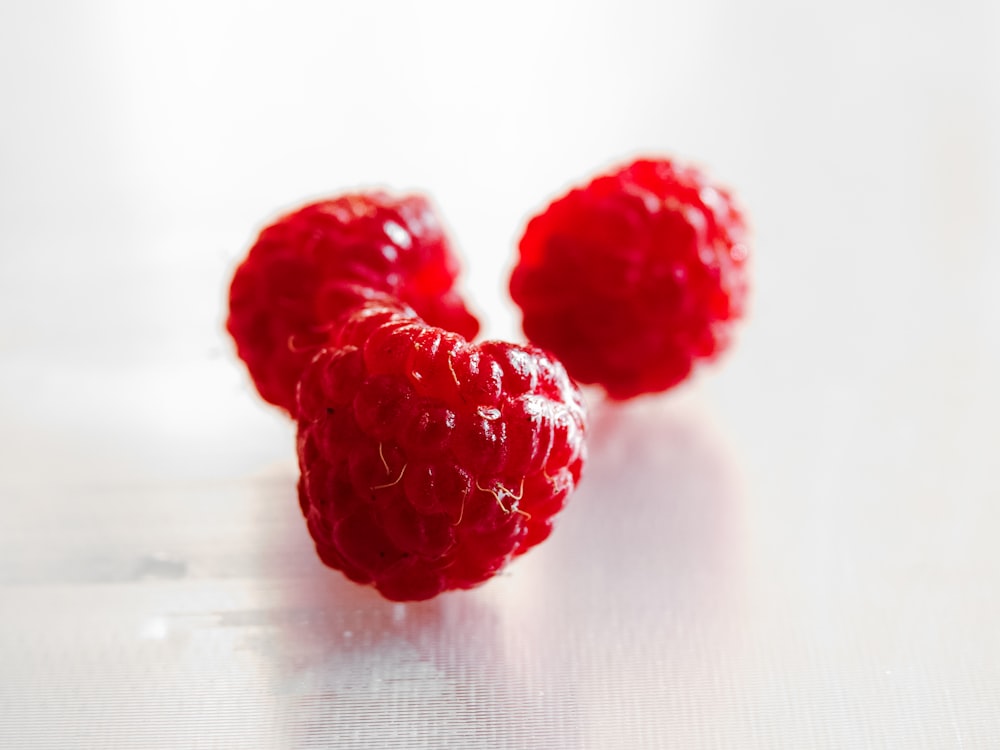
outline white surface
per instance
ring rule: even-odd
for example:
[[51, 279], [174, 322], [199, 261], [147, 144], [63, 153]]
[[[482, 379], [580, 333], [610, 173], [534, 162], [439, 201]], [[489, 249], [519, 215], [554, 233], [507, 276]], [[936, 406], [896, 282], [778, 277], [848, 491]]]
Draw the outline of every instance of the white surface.
[[[0, 8], [0, 673], [0, 747], [694, 748], [990, 748], [1000, 746], [1000, 486], [997, 481], [1000, 422], [1000, 30], [995, 2], [844, 2], [820, 7], [769, 0], [759, 3], [510, 4], [488, 11], [476, 4], [44, 3]], [[292, 427], [256, 401], [221, 329], [228, 276], [256, 229], [282, 206], [355, 185], [377, 183], [431, 191], [465, 253], [468, 290], [496, 336], [517, 331], [502, 287], [523, 219], [557, 191], [604, 165], [640, 151], [668, 151], [700, 160], [739, 192], [756, 225], [754, 311], [732, 356], [677, 393], [615, 409], [595, 402], [590, 471], [552, 539], [484, 588], [418, 605], [393, 605], [321, 568], [296, 511]]]

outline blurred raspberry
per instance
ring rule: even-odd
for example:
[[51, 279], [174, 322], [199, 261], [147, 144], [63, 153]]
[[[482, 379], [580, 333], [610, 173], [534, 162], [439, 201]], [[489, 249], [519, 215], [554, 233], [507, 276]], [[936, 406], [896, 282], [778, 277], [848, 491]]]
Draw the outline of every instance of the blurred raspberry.
[[496, 574], [511, 559], [548, 537], [553, 519], [578, 481], [584, 457], [585, 416], [580, 394], [559, 364], [537, 348], [490, 341], [473, 345], [457, 334], [426, 324], [404, 305], [386, 300], [370, 302], [340, 318], [330, 347], [321, 351], [301, 376], [298, 397], [299, 494], [301, 507], [321, 560], [356, 582], [373, 585], [391, 600], [423, 600], [446, 590], [474, 587]]
[[744, 219], [726, 190], [711, 184], [699, 170], [664, 159], [641, 159], [570, 191], [529, 222], [519, 245], [520, 257], [510, 281], [510, 294], [523, 311], [523, 327], [528, 340], [556, 354], [576, 381], [601, 385], [612, 399], [621, 399], [665, 390], [685, 380], [697, 360], [710, 360], [729, 346], [734, 322], [743, 316], [747, 291], [747, 231]]
[[329, 336], [329, 323], [365, 297], [380, 292], [392, 293], [410, 305], [429, 322], [472, 338], [480, 326], [453, 288], [459, 267], [431, 205], [421, 196], [396, 197], [380, 192], [347, 195], [306, 205], [265, 228], [234, 275], [230, 290], [228, 328], [262, 398], [295, 415], [295, 386], [302, 371]]

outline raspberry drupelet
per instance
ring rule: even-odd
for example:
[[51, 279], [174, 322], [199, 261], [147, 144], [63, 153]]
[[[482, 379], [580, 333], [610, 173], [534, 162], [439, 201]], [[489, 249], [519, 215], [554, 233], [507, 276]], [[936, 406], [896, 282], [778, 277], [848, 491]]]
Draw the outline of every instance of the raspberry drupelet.
[[329, 336], [329, 323], [358, 302], [358, 295], [388, 291], [410, 305], [427, 321], [470, 338], [476, 334], [480, 325], [453, 288], [458, 274], [458, 264], [430, 202], [418, 195], [396, 197], [384, 192], [352, 193], [313, 203], [286, 215], [264, 229], [236, 271], [230, 289], [227, 328], [262, 398], [295, 415], [295, 387], [302, 371]]
[[523, 312], [523, 329], [529, 340], [557, 355], [577, 382], [601, 385], [613, 400], [667, 390], [687, 378], [697, 360], [710, 360], [729, 347], [734, 322], [743, 317], [747, 292], [747, 227], [729, 192], [712, 184], [700, 170], [665, 159], [642, 159], [600, 176], [560, 198], [530, 220], [519, 243], [519, 258], [510, 281], [510, 294]]
[[585, 415], [580, 393], [560, 364], [538, 348], [494, 341], [472, 344], [460, 335], [425, 323], [407, 306], [386, 296], [375, 296], [339, 319], [329, 347], [321, 351], [303, 373], [298, 392], [299, 502], [321, 561], [359, 583], [373, 585], [390, 600], [422, 600], [447, 590], [471, 588], [491, 578], [513, 557], [521, 554], [550, 535], [553, 518], [579, 480], [584, 458]]

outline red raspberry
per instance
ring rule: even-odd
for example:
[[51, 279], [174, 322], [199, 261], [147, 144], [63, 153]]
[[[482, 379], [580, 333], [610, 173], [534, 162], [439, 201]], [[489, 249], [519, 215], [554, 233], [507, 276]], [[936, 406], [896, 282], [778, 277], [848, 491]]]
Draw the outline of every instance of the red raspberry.
[[510, 281], [510, 294], [523, 311], [523, 331], [532, 342], [555, 353], [578, 382], [601, 384], [611, 398], [622, 399], [670, 388], [688, 377], [695, 360], [712, 358], [728, 347], [733, 322], [743, 315], [747, 290], [745, 221], [726, 191], [710, 184], [700, 171], [662, 159], [643, 159], [602, 176], [556, 200], [544, 212], [530, 220], [520, 242], [520, 258]]
[[406, 306], [385, 299], [362, 305], [339, 320], [331, 347], [321, 351], [303, 373], [298, 394], [299, 501], [321, 560], [356, 582], [374, 585], [388, 600], [426, 600], [445, 590], [474, 587], [497, 573], [511, 557], [521, 554], [550, 535], [552, 519], [578, 481], [584, 457], [585, 414], [580, 394], [560, 364], [537, 348], [492, 341], [473, 345], [457, 334], [425, 324]]
[[377, 191], [369, 194], [350, 194], [304, 206], [264, 229], [235, 274], [230, 291], [230, 311], [227, 326], [262, 398], [294, 414], [296, 384], [303, 369], [329, 336], [329, 323], [357, 303], [358, 295], [365, 296], [364, 288], [394, 294], [417, 310], [427, 321], [472, 338], [480, 326], [452, 287], [458, 274], [458, 265], [429, 202], [421, 196], [394, 197]]

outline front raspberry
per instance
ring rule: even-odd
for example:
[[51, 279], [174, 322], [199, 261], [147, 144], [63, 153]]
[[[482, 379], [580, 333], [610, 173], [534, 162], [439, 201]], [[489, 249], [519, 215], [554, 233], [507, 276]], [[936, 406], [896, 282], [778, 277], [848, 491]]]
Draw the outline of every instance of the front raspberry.
[[446, 590], [471, 588], [494, 576], [512, 557], [521, 554], [550, 535], [552, 519], [578, 482], [584, 457], [585, 416], [580, 394], [559, 364], [537, 348], [490, 341], [475, 346], [461, 336], [426, 324], [404, 305], [382, 299], [362, 305], [339, 320], [332, 346], [319, 353], [303, 374], [298, 395], [299, 501], [321, 560], [356, 582], [373, 585], [391, 600], [421, 600]]
[[396, 197], [377, 192], [347, 195], [307, 205], [265, 228], [234, 275], [230, 290], [230, 311], [227, 326], [262, 398], [294, 414], [296, 384], [303, 369], [329, 335], [329, 323], [357, 303], [359, 291], [389, 292], [415, 308], [427, 321], [472, 338], [479, 326], [453, 288], [458, 274], [458, 265], [430, 204], [421, 196]]
[[523, 311], [523, 328], [530, 341], [557, 354], [576, 381], [602, 385], [611, 398], [620, 399], [666, 390], [686, 379], [696, 361], [711, 359], [728, 347], [734, 322], [743, 316], [747, 291], [745, 221], [726, 191], [711, 184], [700, 171], [663, 159], [643, 159], [602, 176], [562, 197], [529, 222], [520, 243], [520, 257], [510, 282], [511, 295]]

